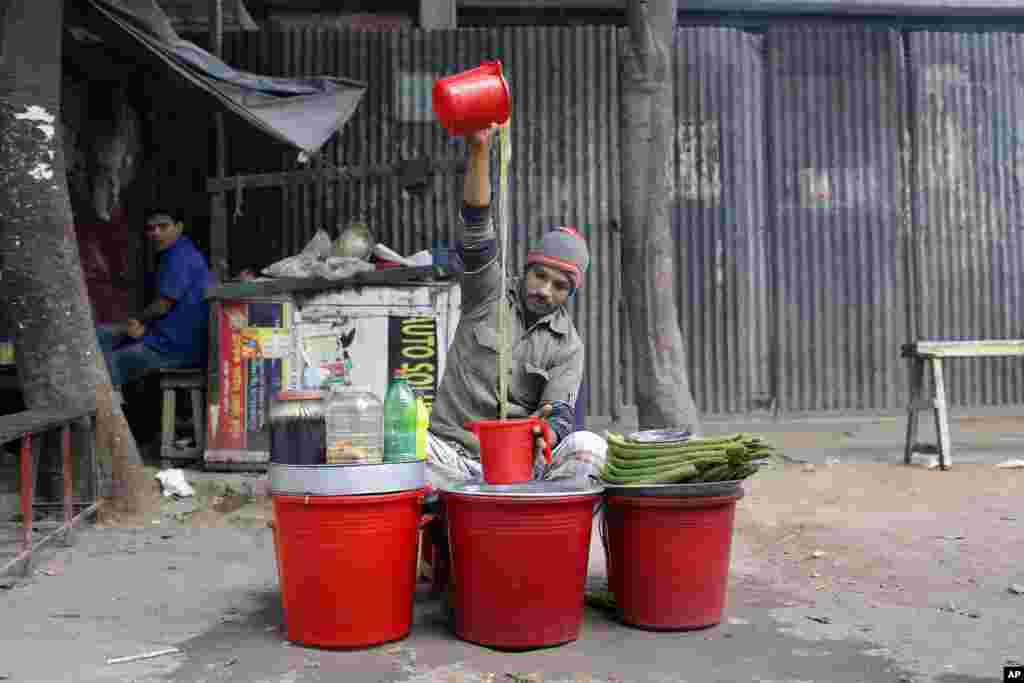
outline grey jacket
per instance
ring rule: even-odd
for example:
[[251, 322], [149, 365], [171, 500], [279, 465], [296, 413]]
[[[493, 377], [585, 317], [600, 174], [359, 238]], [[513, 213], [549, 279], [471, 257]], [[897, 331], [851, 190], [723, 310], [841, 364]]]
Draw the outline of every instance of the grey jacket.
[[[498, 315], [500, 268], [488, 211], [467, 209], [463, 211], [465, 269], [461, 279], [462, 306], [460, 319], [453, 342], [447, 353], [446, 368], [431, 412], [430, 431], [439, 437], [461, 446], [471, 458], [479, 459], [479, 442], [464, 423], [477, 420], [497, 419]], [[520, 278], [511, 278], [505, 293], [512, 312], [509, 328], [511, 355], [509, 366], [509, 418], [525, 417], [535, 413], [543, 403], [552, 403], [561, 414], [571, 416], [581, 384], [584, 361], [584, 346], [567, 311], [561, 307], [526, 329], [524, 310], [519, 292]]]

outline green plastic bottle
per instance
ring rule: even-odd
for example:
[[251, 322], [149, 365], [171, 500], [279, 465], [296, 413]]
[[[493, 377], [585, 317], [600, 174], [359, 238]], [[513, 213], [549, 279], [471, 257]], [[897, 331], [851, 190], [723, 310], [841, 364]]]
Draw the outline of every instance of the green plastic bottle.
[[417, 445], [416, 441], [417, 423], [417, 406], [415, 394], [404, 376], [404, 371], [398, 370], [386, 393], [384, 404], [384, 462], [388, 463], [409, 462], [417, 459]]

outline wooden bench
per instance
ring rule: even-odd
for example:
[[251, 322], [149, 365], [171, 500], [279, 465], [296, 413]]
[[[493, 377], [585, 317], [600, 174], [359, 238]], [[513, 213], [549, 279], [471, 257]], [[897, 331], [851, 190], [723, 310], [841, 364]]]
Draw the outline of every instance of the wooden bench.
[[[938, 455], [940, 469], [945, 470], [951, 466], [951, 444], [949, 426], [947, 398], [943, 373], [943, 360], [947, 358], [1024, 357], [1024, 340], [976, 340], [972, 341], [920, 341], [902, 346], [902, 356], [908, 359], [910, 378], [910, 390], [905, 450], [905, 463], [910, 465], [914, 454]], [[917, 442], [919, 411], [931, 411], [934, 416], [938, 444], [925, 444]], [[929, 365], [935, 394], [927, 399], [924, 395], [925, 364]]]
[[[73, 528], [81, 521], [96, 511], [100, 485], [94, 449], [89, 447], [82, 458], [90, 476], [91, 501], [78, 503], [82, 509], [76, 514], [73, 496], [71, 440], [71, 424], [89, 417], [89, 442], [92, 443], [94, 409], [84, 410], [29, 410], [0, 417], [0, 445], [20, 440], [20, 484], [21, 528], [18, 540], [18, 554], [0, 567], [0, 576], [19, 571], [26, 576], [30, 573], [33, 554], [55, 538], [60, 538], [66, 546], [71, 544]], [[37, 542], [33, 542], [34, 513], [38, 506], [34, 500], [36, 476], [41, 449], [33, 444], [33, 437], [55, 429], [61, 429], [61, 473], [63, 481], [62, 494], [62, 524], [54, 531]]]
[[[165, 369], [158, 372], [160, 389], [162, 396], [161, 439], [160, 454], [163, 466], [174, 466], [184, 461], [202, 460], [205, 449], [205, 409], [206, 371], [199, 369]], [[178, 391], [188, 391], [190, 395], [192, 416], [191, 423], [194, 446], [180, 449], [175, 443], [178, 423], [177, 414], [177, 395]]]

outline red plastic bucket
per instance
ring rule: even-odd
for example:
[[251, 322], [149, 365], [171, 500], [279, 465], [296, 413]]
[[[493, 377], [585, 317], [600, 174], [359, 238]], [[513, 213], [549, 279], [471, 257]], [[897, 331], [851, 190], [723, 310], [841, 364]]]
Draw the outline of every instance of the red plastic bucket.
[[378, 495], [332, 496], [273, 496], [276, 548], [288, 640], [309, 646], [347, 648], [368, 646], [405, 638], [411, 629], [417, 564], [417, 536], [423, 491], [415, 491]]
[[481, 66], [436, 81], [433, 90], [433, 107], [436, 115], [444, 127], [454, 136], [464, 136], [489, 127], [493, 123], [505, 124], [511, 113], [511, 97], [508, 85], [503, 75], [501, 61], [484, 62]]
[[744, 495], [741, 490], [734, 496], [669, 498], [630, 496], [608, 496], [605, 517], [607, 537], [609, 588], [614, 595], [621, 619], [627, 624], [653, 630], [685, 630], [703, 628], [720, 623], [725, 600], [736, 501]]
[[[275, 554], [275, 563], [279, 578], [281, 575], [280, 548], [280, 543], [278, 537], [277, 529], [275, 521], [273, 520], [268, 522], [268, 526], [272, 531]], [[286, 613], [284, 618], [287, 618]]]
[[593, 510], [599, 494], [529, 498], [471, 495], [443, 492], [448, 518], [451, 560], [452, 603], [456, 635], [463, 640], [499, 649], [528, 649], [562, 644], [578, 639], [584, 611], [584, 587], [587, 574]]
[[[526, 482], [533, 479], [534, 449], [535, 439], [533, 428], [539, 426], [550, 436], [550, 426], [544, 421], [536, 417], [519, 419], [493, 420], [478, 421], [467, 423], [466, 427], [474, 433], [480, 442], [480, 456], [484, 479], [489, 484], [513, 484]], [[552, 459], [552, 451], [546, 443], [544, 453], [549, 464]]]

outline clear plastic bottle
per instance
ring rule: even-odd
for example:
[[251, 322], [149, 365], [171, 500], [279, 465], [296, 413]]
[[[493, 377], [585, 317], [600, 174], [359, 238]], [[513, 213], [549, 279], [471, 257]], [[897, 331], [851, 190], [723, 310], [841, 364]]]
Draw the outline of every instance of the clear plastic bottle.
[[326, 429], [326, 464], [380, 464], [383, 460], [383, 404], [368, 386], [331, 385], [325, 413]]
[[415, 395], [402, 370], [395, 372], [394, 378], [388, 389], [384, 403], [384, 462], [393, 463], [413, 461], [417, 459], [416, 437], [417, 408]]

